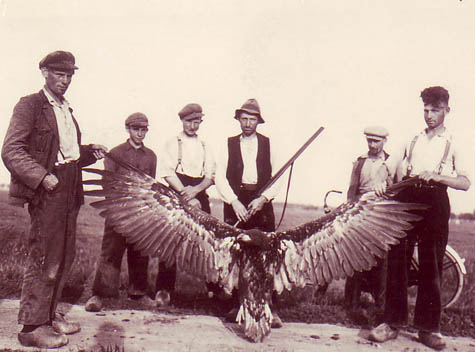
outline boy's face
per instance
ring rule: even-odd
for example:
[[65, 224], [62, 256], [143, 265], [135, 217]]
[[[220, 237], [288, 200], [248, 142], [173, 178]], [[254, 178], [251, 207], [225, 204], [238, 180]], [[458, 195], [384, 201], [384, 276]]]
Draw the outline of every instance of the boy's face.
[[183, 125], [183, 131], [187, 136], [192, 137], [196, 135], [199, 129], [200, 125], [202, 121], [201, 117], [187, 118], [186, 117], [181, 120]]
[[139, 145], [143, 144], [143, 141], [148, 131], [148, 127], [144, 126], [130, 126], [126, 128], [126, 129], [129, 134], [131, 141], [137, 145]]
[[449, 113], [450, 109], [447, 103], [443, 102], [439, 102], [438, 104], [424, 104], [424, 118], [427, 125], [429, 129], [434, 129], [444, 124], [445, 117], [448, 112]]

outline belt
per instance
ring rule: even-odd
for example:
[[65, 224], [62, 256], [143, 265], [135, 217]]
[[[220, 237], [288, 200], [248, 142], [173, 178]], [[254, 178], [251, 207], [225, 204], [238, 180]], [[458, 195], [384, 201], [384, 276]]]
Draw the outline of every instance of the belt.
[[57, 167], [73, 164], [76, 164], [80, 161], [78, 160], [64, 160], [66, 161], [56, 162], [55, 162], [54, 166]]
[[432, 183], [416, 183], [413, 187], [421, 189], [432, 189], [447, 190], [447, 186], [443, 184], [439, 183], [435, 183], [431, 182]]
[[258, 189], [258, 185], [256, 184], [244, 184], [244, 183], [240, 185], [240, 190], [251, 191], [257, 191]]

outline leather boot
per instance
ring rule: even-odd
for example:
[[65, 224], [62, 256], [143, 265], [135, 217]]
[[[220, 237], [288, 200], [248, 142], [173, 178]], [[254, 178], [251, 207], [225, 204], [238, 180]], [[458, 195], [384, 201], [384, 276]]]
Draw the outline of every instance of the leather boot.
[[30, 332], [20, 332], [18, 335], [18, 339], [20, 343], [24, 346], [36, 347], [41, 348], [58, 348], [67, 344], [68, 343], [68, 339], [65, 335], [57, 333], [52, 326], [48, 325], [43, 325]]

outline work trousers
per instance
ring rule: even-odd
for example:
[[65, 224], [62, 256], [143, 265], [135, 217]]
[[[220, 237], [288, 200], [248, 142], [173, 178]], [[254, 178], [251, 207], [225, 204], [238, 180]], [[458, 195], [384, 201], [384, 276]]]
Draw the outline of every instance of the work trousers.
[[58, 178], [59, 183], [53, 191], [47, 192], [40, 184], [38, 192], [30, 202], [28, 208], [31, 220], [31, 225], [28, 243], [28, 256], [24, 273], [18, 320], [20, 324], [29, 325], [43, 325], [53, 320], [58, 302], [61, 296], [66, 279], [74, 260], [75, 253], [76, 225], [80, 204], [77, 194], [80, 180], [80, 172], [76, 163], [70, 163], [53, 168], [52, 172]]
[[355, 309], [360, 307], [360, 298], [363, 291], [371, 293], [374, 299], [376, 308], [382, 312], [384, 311], [386, 294], [387, 266], [387, 258], [377, 258], [377, 265], [368, 271], [359, 272], [355, 272], [353, 276], [346, 279], [345, 288], [345, 304], [350, 309]]
[[401, 239], [399, 244], [391, 248], [388, 257], [388, 272], [385, 319], [388, 324], [395, 327], [407, 326], [408, 320], [407, 288], [408, 284], [408, 266], [412, 256], [411, 243], [418, 241], [419, 274], [418, 281], [418, 288], [414, 319], [414, 325], [418, 330], [436, 332], [440, 331], [441, 301], [441, 286], [443, 263], [443, 259], [448, 238], [448, 225], [450, 214], [450, 206], [446, 188], [442, 186], [423, 186], [421, 187], [410, 187], [402, 191], [397, 195], [397, 199], [404, 202], [420, 203], [428, 205], [428, 209], [424, 210], [414, 211], [415, 214], [422, 216], [422, 220], [413, 223], [414, 227], [408, 231], [406, 239]]
[[[159, 262], [159, 271], [157, 279], [157, 291], [161, 290], [165, 290], [172, 293], [175, 289], [176, 279], [176, 264], [174, 264], [169, 267], [166, 266], [165, 262]], [[201, 209], [207, 213], [211, 213], [210, 207], [209, 198], [205, 191], [201, 191], [195, 198], [200, 202]], [[184, 186], [195, 186], [199, 184], [204, 178], [196, 178], [188, 176], [183, 174], [178, 173], [176, 174]], [[209, 283], [208, 289], [216, 290], [216, 285], [210, 284]]]
[[111, 225], [106, 220], [101, 250], [101, 254], [93, 286], [93, 295], [97, 295], [103, 297], [117, 297], [119, 293], [121, 264], [125, 251], [127, 251], [127, 260], [129, 281], [128, 290], [129, 297], [143, 296], [147, 294], [148, 281], [147, 280], [148, 256], [143, 256], [133, 248], [133, 245], [127, 243], [125, 237], [115, 231]]

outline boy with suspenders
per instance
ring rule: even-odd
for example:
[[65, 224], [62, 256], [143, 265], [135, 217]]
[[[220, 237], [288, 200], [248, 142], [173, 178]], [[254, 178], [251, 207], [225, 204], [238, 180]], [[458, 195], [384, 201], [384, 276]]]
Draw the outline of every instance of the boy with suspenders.
[[418, 177], [419, 183], [403, 190], [396, 197], [401, 201], [427, 204], [429, 208], [417, 212], [423, 219], [413, 224], [413, 229], [407, 231], [407, 237], [401, 240], [399, 245], [393, 247], [388, 255], [388, 279], [384, 323], [370, 331], [369, 338], [380, 343], [397, 337], [399, 329], [408, 325], [407, 287], [407, 267], [412, 253], [408, 249], [408, 243], [418, 241], [419, 269], [419, 283], [414, 318], [414, 327], [419, 330], [419, 341], [428, 347], [438, 350], [445, 348], [445, 343], [440, 332], [442, 263], [448, 238], [450, 209], [447, 187], [467, 191], [471, 185], [463, 161], [454, 145], [454, 140], [444, 125], [444, 120], [450, 109], [448, 104], [449, 94], [445, 88], [437, 86], [424, 89], [421, 94], [424, 106], [424, 117], [427, 128], [414, 137], [405, 151], [404, 158], [399, 165], [396, 174], [397, 181], [409, 177]]
[[[206, 189], [214, 184], [214, 177], [216, 166], [213, 154], [211, 150], [205, 142], [197, 135], [203, 116], [201, 105], [192, 103], [185, 106], [178, 114], [183, 125], [183, 130], [176, 136], [170, 139], [165, 145], [162, 157], [161, 170], [161, 175], [170, 186], [172, 188], [183, 195], [185, 199], [191, 204], [200, 208], [205, 212], [210, 213], [210, 205]], [[160, 263], [157, 284], [157, 294], [156, 301], [158, 305], [165, 305], [169, 303], [170, 299], [170, 293], [174, 291], [176, 276], [176, 265], [167, 268], [164, 263]]]

